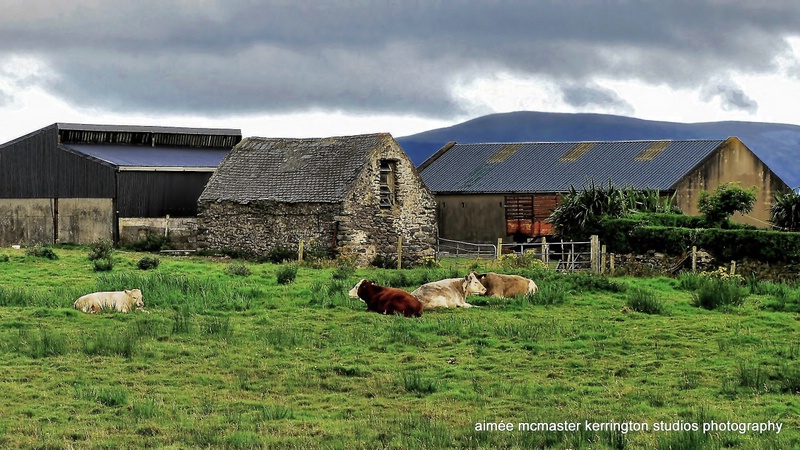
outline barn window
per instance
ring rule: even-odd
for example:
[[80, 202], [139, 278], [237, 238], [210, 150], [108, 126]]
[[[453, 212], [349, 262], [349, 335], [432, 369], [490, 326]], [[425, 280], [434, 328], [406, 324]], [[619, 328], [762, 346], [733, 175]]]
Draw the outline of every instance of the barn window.
[[390, 209], [395, 205], [396, 199], [396, 162], [391, 160], [381, 160], [380, 165], [380, 207], [383, 209]]

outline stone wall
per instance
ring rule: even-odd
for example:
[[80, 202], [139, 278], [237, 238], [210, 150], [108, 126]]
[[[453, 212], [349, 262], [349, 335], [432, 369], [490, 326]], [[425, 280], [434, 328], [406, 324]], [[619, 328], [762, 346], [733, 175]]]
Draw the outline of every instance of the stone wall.
[[246, 204], [230, 202], [206, 202], [199, 204], [200, 212], [198, 216], [197, 243], [199, 249], [236, 251], [253, 256], [267, 256], [274, 247], [279, 246], [296, 249], [301, 239], [307, 244], [332, 248], [335, 228], [335, 217], [342, 207], [338, 204], [320, 203], [280, 203], [273, 201], [257, 201]]
[[[392, 144], [374, 151], [346, 198], [342, 212], [336, 219], [340, 225], [338, 239], [338, 246], [358, 255], [359, 264], [368, 264], [379, 256], [397, 259], [398, 238], [402, 236], [402, 256], [403, 264], [410, 265], [418, 264], [422, 259], [434, 257], [438, 234], [436, 219], [436, 205], [433, 196], [421, 180], [412, 163], [398, 145]], [[380, 160], [392, 160], [395, 166], [395, 205], [391, 208], [381, 209], [380, 204]]]

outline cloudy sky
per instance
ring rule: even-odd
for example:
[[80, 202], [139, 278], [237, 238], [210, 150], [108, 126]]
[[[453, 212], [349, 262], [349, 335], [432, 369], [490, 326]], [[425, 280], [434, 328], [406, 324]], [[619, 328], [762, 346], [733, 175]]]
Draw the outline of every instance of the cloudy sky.
[[741, 120], [800, 124], [800, 2], [793, 0], [672, 0], [640, 2], [607, 0], [452, 1], [440, 0], [274, 0], [256, 1], [234, 0], [0, 0], [0, 144], [55, 122], [238, 128], [247, 136], [323, 136], [385, 131], [401, 136], [453, 124], [489, 113], [521, 110], [606, 113], [677, 122]]

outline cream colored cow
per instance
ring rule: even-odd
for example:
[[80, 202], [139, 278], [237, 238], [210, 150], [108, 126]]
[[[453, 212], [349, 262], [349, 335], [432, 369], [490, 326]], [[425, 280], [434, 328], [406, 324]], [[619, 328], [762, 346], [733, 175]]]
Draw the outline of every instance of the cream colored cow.
[[422, 304], [424, 309], [447, 308], [457, 307], [468, 308], [474, 306], [464, 301], [467, 297], [474, 294], [481, 295], [485, 293], [487, 289], [480, 283], [474, 271], [463, 278], [451, 278], [425, 284], [414, 290], [411, 294], [416, 297]]
[[74, 303], [74, 308], [82, 311], [86, 313], [95, 313], [106, 310], [128, 313], [134, 308], [145, 312], [142, 294], [139, 289], [133, 289], [132, 290], [101, 292], [92, 293], [80, 297]]

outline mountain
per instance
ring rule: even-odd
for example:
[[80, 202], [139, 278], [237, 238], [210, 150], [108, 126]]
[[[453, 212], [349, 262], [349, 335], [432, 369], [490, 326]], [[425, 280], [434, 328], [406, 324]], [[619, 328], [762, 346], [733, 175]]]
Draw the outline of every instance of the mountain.
[[800, 187], [800, 126], [784, 124], [731, 121], [696, 123], [681, 123], [644, 120], [614, 115], [531, 112], [512, 112], [484, 116], [449, 127], [432, 130], [396, 139], [417, 166], [451, 140], [461, 143], [598, 141], [637, 140], [723, 139], [732, 136], [737, 137], [791, 187]]

